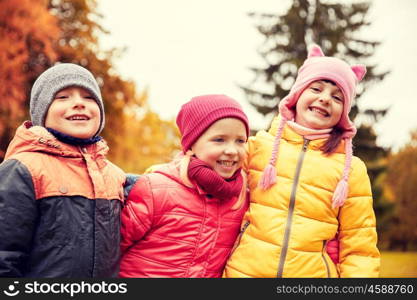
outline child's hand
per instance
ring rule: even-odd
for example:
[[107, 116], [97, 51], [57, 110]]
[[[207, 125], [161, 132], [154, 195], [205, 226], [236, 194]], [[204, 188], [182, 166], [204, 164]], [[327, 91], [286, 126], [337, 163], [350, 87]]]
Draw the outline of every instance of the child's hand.
[[333, 238], [334, 239], [328, 241], [326, 245], [326, 250], [329, 256], [335, 264], [338, 264], [339, 262], [339, 243], [337, 235]]
[[124, 196], [126, 200], [127, 198], [129, 193], [133, 186], [139, 178], [141, 176], [136, 174], [127, 173], [126, 176], [126, 180], [124, 186], [123, 185], [124, 191]]

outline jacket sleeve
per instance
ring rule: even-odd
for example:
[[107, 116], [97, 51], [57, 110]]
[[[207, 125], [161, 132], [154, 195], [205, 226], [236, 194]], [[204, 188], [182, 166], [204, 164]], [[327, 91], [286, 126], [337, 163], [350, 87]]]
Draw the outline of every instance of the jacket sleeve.
[[0, 241], [0, 277], [19, 277], [24, 276], [25, 270], [24, 270], [30, 250], [32, 239], [36, 224], [38, 215], [33, 183], [31, 175], [27, 168], [18, 160], [11, 159], [3, 162], [0, 166], [0, 230], [1, 234]]
[[349, 195], [339, 212], [339, 216], [340, 266], [339, 264], [340, 277], [344, 278], [349, 277], [379, 277], [380, 254], [377, 248], [377, 242], [376, 221], [373, 206], [371, 187], [365, 164], [357, 158], [354, 165], [352, 160], [353, 169], [350, 175], [349, 184]]
[[121, 242], [121, 250], [123, 254], [132, 246], [142, 239], [142, 238], [151, 227], [153, 216], [153, 198], [152, 191], [149, 179], [146, 175], [142, 175], [135, 183], [129, 193], [126, 200], [125, 206], [122, 211], [121, 218], [122, 223], [121, 230], [122, 241]]

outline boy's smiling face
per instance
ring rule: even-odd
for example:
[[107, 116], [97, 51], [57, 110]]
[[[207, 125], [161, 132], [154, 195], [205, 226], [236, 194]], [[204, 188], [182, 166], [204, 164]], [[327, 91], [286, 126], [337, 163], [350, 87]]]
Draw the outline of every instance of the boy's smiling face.
[[215, 170], [214, 171], [224, 178], [230, 178], [242, 165], [245, 154], [245, 146], [247, 138], [246, 133], [246, 129], [244, 123], [238, 119], [234, 118], [225, 118], [215, 122], [203, 133], [193, 145], [191, 149], [198, 158], [206, 163]]
[[96, 101], [90, 92], [83, 88], [73, 86], [60, 90], [55, 96], [48, 110], [44, 126], [48, 127], [70, 136], [83, 139], [87, 139], [93, 137], [99, 130], [101, 116], [99, 107]]

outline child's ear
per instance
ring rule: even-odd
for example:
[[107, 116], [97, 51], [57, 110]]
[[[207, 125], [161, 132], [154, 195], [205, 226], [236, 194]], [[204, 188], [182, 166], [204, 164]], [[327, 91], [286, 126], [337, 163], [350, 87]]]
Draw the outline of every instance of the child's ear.
[[308, 53], [308, 58], [313, 57], [321, 57], [325, 56], [321, 49], [318, 45], [314, 44], [311, 48]]
[[359, 65], [355, 65], [351, 67], [352, 70], [355, 74], [358, 81], [358, 82], [362, 80], [366, 73], [366, 66], [361, 64]]

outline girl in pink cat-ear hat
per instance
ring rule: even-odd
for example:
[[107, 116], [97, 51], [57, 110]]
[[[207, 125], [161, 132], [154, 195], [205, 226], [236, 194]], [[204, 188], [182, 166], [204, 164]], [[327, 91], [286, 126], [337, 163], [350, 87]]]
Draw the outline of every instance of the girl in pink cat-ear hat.
[[[247, 164], [250, 205], [239, 243], [229, 259], [224, 273], [224, 277], [379, 277], [380, 254], [376, 246], [377, 239], [376, 224], [370, 183], [365, 164], [352, 154], [352, 139], [357, 131], [349, 116], [357, 83], [365, 76], [366, 68], [362, 65], [351, 66], [338, 58], [325, 56], [319, 46], [315, 45], [310, 50], [307, 58], [299, 70], [296, 80], [289, 93], [279, 104], [279, 115], [275, 118], [269, 131], [261, 131], [249, 139]], [[333, 263], [326, 251], [329, 242], [336, 234], [339, 242], [339, 263]]]

